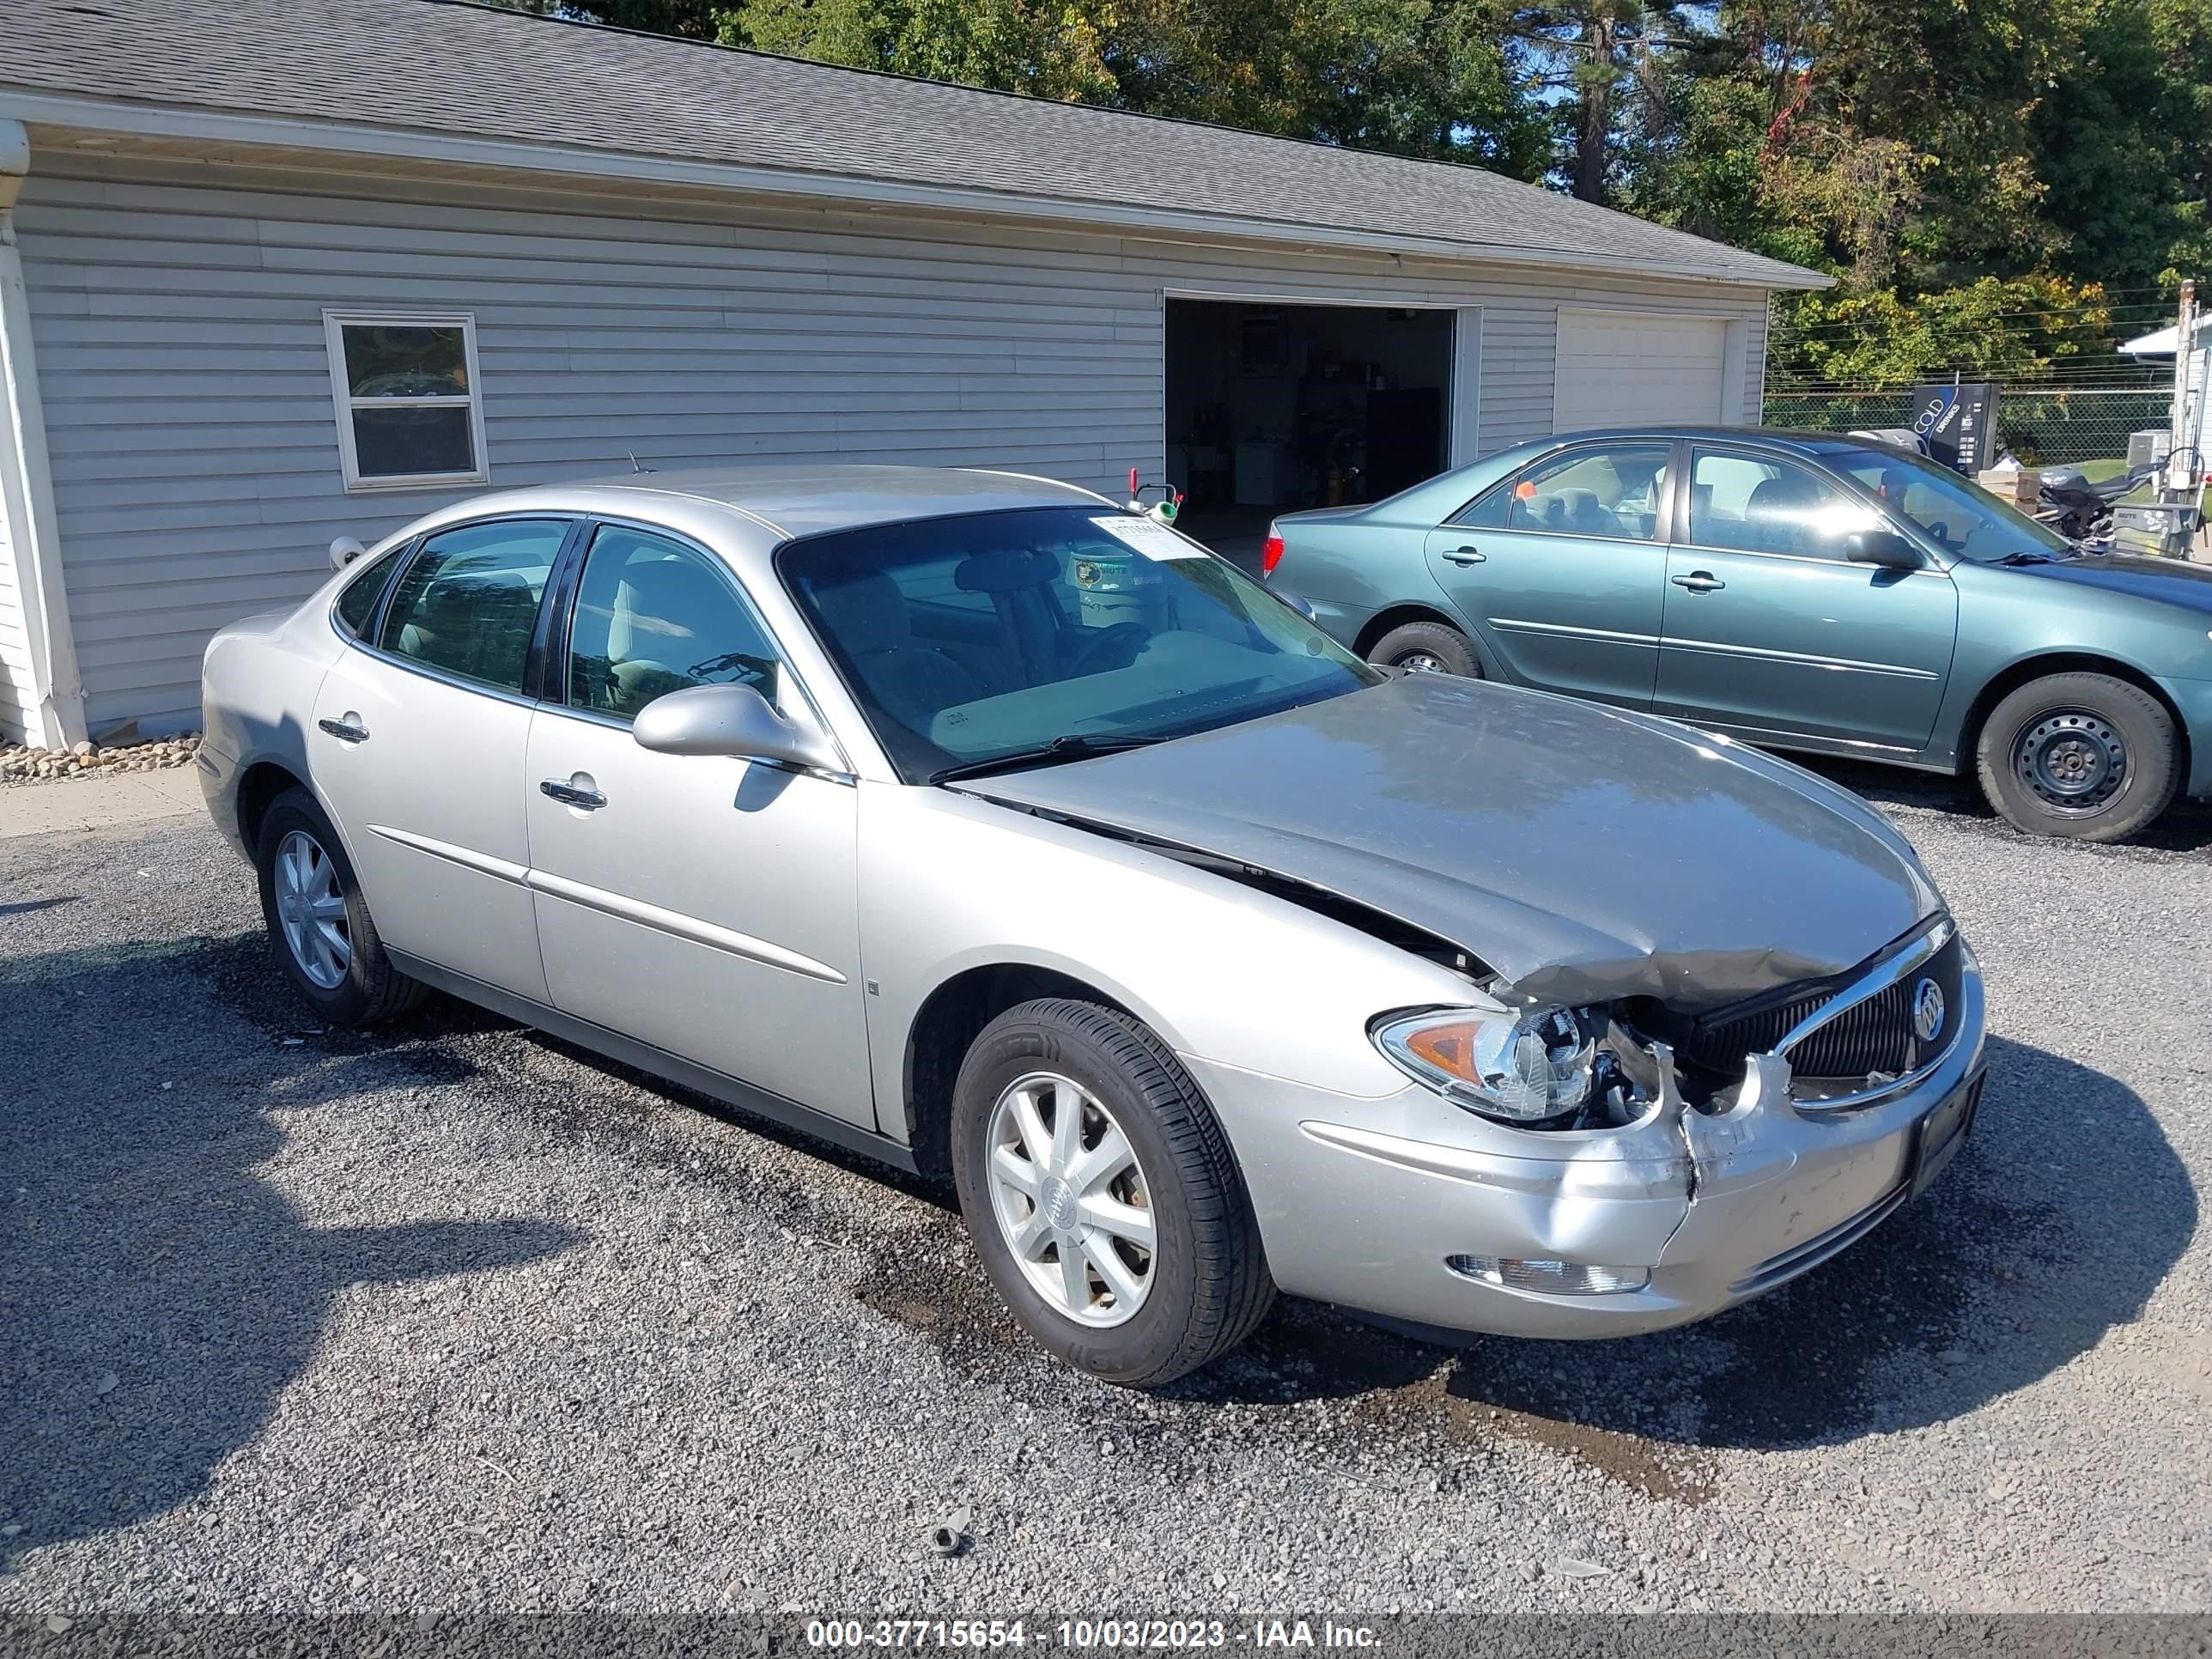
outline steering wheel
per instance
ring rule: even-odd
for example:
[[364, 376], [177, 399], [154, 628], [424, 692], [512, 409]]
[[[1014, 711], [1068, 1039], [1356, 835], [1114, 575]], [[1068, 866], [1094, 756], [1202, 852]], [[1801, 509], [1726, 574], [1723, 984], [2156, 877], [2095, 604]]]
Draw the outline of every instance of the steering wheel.
[[1130, 665], [1151, 640], [1151, 629], [1141, 622], [1127, 621], [1111, 624], [1098, 631], [1079, 649], [1069, 671], [1071, 678]]

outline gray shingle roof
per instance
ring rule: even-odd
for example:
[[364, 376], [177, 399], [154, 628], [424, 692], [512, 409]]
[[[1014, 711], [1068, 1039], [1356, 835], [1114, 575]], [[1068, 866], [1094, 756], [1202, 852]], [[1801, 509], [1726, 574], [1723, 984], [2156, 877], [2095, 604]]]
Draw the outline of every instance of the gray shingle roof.
[[13, 89], [557, 146], [1104, 206], [1161, 204], [1244, 225], [1414, 238], [1480, 255], [1544, 255], [1795, 288], [1821, 280], [1796, 268], [1464, 166], [1428, 162], [841, 69], [434, 0], [0, 0], [8, 19], [0, 54], [0, 95]]

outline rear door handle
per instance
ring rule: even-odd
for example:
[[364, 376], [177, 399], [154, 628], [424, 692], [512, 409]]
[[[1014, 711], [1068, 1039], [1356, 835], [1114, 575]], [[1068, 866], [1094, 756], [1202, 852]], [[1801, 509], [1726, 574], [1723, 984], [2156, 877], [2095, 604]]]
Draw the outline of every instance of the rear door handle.
[[598, 790], [557, 780], [541, 781], [539, 787], [544, 794], [562, 804], [586, 811], [595, 811], [607, 805], [607, 798]]
[[1723, 589], [1726, 586], [1725, 582], [1713, 576], [1710, 572], [1696, 571], [1686, 575], [1677, 575], [1671, 578], [1673, 584], [1694, 592], [1706, 592]]
[[1469, 566], [1485, 562], [1487, 556], [1474, 546], [1462, 546], [1442, 554], [1446, 562], [1461, 566]]
[[357, 744], [366, 741], [370, 735], [365, 726], [360, 724], [357, 718], [350, 715], [343, 719], [322, 718], [318, 720], [319, 729], [342, 742], [350, 744]]

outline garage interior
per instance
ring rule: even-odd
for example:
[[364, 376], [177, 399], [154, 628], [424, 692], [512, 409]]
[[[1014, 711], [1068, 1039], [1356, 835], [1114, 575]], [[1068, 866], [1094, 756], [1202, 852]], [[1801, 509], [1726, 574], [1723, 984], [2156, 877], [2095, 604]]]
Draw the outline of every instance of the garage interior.
[[1269, 519], [1279, 511], [1379, 501], [1444, 469], [1447, 457], [1455, 313], [1449, 310], [1231, 302], [1170, 298], [1166, 303], [1165, 451], [1169, 480], [1187, 493], [1182, 521], [1190, 533], [1234, 558], [1255, 550]]

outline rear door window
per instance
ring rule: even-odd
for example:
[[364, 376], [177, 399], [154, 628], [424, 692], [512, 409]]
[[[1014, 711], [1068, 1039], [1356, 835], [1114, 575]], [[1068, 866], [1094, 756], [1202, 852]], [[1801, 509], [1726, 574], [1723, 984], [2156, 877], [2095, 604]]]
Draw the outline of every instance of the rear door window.
[[1468, 526], [1543, 533], [1635, 540], [1662, 539], [1659, 522], [1671, 446], [1661, 443], [1578, 448], [1544, 459], [1487, 495], [1459, 521]]
[[531, 519], [499, 520], [462, 526], [430, 536], [401, 575], [386, 612], [380, 641], [383, 650], [427, 667], [501, 690], [520, 692], [525, 685], [531, 642], [553, 565], [570, 526], [568, 520]]

